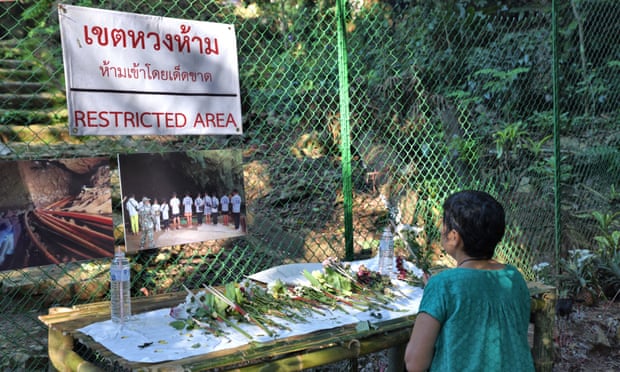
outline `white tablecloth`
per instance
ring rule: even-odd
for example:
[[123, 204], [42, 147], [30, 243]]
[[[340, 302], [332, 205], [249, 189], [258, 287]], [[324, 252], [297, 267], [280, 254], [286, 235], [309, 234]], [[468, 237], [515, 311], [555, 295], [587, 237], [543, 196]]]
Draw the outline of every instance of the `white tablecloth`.
[[[417, 313], [422, 294], [422, 288], [410, 286], [400, 280], [392, 280], [400, 295], [389, 305], [394, 311], [380, 309], [381, 319], [371, 315], [369, 311], [361, 311], [345, 306], [346, 313], [338, 310], [327, 312], [323, 315], [312, 313], [307, 318], [307, 323], [292, 323], [278, 318], [274, 318], [277, 323], [288, 326], [291, 330], [277, 330], [276, 336], [269, 336], [257, 326], [241, 322], [238, 326], [254, 337], [252, 340], [231, 328], [222, 327], [228, 335], [217, 337], [201, 329], [178, 331], [169, 324], [174, 320], [170, 315], [170, 308], [162, 309], [136, 315], [130, 320], [122, 325], [114, 323], [110, 320], [94, 323], [78, 330], [89, 336], [115, 354], [131, 362], [155, 363], [170, 360], [175, 360], [244, 345], [250, 342], [264, 342], [362, 322], [374, 323]], [[278, 278], [287, 283], [302, 284], [304, 281], [302, 273], [304, 269], [309, 271], [322, 269], [320, 264], [295, 264], [275, 267], [250, 277], [268, 283]], [[371, 269], [376, 269], [376, 258], [352, 262], [352, 268], [364, 264]], [[421, 274], [418, 269], [408, 264], [408, 269]]]

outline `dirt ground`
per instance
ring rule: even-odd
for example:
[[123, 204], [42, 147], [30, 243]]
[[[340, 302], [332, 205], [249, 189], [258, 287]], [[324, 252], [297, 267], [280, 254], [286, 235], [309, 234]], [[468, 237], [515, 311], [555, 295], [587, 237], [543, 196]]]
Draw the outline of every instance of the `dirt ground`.
[[595, 307], [588, 307], [579, 305], [575, 306], [572, 313], [567, 317], [559, 317], [556, 324], [556, 356], [553, 371], [558, 372], [597, 371], [605, 372], [620, 371], [620, 302], [604, 302]]

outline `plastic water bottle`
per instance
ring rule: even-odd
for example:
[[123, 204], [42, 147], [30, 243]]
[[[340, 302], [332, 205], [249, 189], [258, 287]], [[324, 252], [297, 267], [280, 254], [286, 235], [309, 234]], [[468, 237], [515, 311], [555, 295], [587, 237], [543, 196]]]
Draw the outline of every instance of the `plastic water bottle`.
[[382, 275], [394, 276], [394, 242], [392, 233], [389, 227], [385, 227], [380, 240], [379, 249], [379, 273]]
[[123, 251], [116, 252], [111, 264], [110, 273], [110, 281], [111, 279], [110, 291], [111, 318], [113, 322], [122, 323], [128, 320], [131, 314], [130, 281], [130, 266], [129, 261]]

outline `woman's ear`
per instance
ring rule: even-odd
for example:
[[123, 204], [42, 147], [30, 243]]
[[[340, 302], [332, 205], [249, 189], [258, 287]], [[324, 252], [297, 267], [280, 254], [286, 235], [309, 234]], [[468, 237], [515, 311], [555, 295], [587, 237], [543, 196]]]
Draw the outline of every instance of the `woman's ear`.
[[453, 229], [449, 231], [447, 235], [447, 239], [451, 241], [458, 239], [460, 239], [460, 234], [454, 229]]
[[454, 247], [457, 247], [462, 246], [462, 238], [457, 230], [453, 229], [447, 233], [447, 242]]

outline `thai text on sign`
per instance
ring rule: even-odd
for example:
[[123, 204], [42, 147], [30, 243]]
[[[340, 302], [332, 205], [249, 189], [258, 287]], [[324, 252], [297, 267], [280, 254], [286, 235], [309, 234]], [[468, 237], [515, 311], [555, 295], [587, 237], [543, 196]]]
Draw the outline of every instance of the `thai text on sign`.
[[76, 135], [225, 135], [243, 134], [239, 84], [236, 41], [234, 25], [177, 19], [66, 5], [60, 4], [59, 12], [68, 104], [70, 133]]

